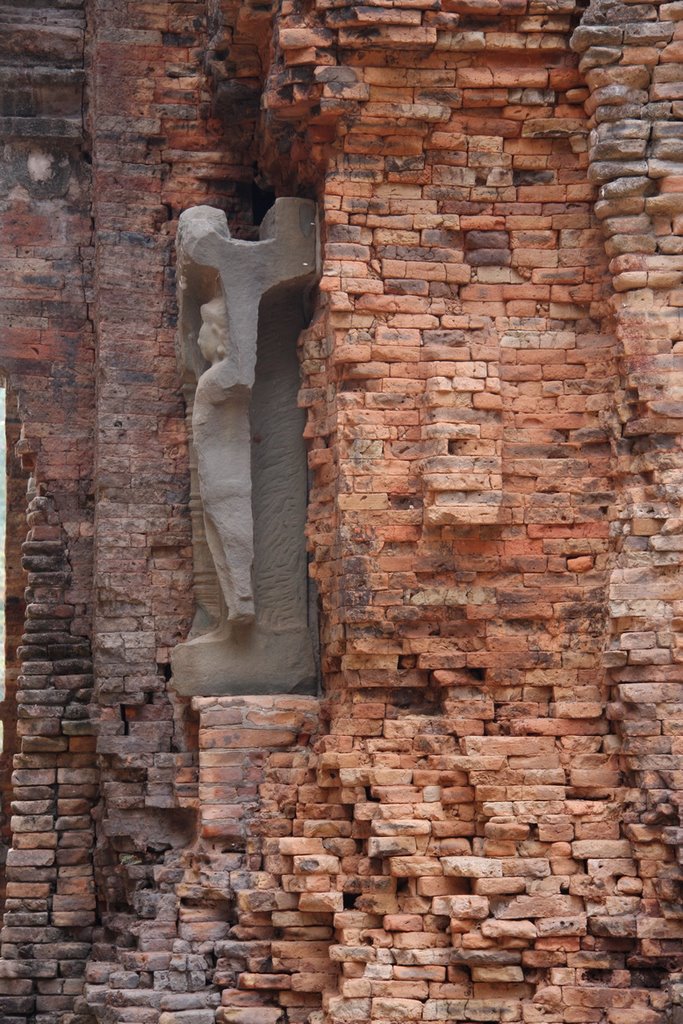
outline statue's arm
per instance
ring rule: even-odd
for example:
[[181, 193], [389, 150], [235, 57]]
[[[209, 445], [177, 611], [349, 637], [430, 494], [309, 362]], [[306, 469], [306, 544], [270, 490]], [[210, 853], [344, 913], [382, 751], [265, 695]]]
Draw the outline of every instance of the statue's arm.
[[228, 359], [223, 359], [206, 370], [201, 376], [198, 383], [198, 392], [201, 392], [201, 399], [213, 405], [217, 405], [229, 400], [237, 394], [247, 389], [241, 384], [235, 371]]

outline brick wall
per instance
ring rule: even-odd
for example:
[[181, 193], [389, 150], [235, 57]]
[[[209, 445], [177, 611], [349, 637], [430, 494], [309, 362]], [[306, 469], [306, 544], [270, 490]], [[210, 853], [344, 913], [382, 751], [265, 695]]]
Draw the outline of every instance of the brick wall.
[[87, 714], [92, 678], [90, 659], [93, 375], [92, 331], [87, 308], [91, 234], [88, 166], [82, 158], [82, 103], [85, 21], [81, 3], [57, 4], [39, 11], [30, 3], [1, 4], [0, 78], [3, 84], [0, 123], [3, 151], [0, 191], [0, 243], [4, 286], [0, 300], [0, 367], [10, 390], [7, 440], [17, 448], [9, 453], [7, 576], [9, 698], [16, 694], [15, 708], [6, 716], [8, 745], [2, 763], [3, 820], [9, 821], [13, 835], [4, 873], [5, 909], [1, 934], [0, 1014], [6, 1022], [55, 1019], [72, 1005], [89, 951], [94, 912], [92, 873], [93, 740]]
[[[84, 17], [78, 3], [13, 9], [4, 47], [8, 80], [22, 81], [17, 54], [28, 38], [48, 89], [2, 121], [15, 160], [2, 204], [12, 282], [2, 363], [19, 397], [24, 436], [18, 448], [35, 478], [29, 515], [27, 657], [46, 699], [23, 683], [14, 829], [0, 979], [2, 1008], [10, 1024], [281, 1024], [455, 1020], [595, 1024], [664, 1024], [678, 1019], [681, 924], [678, 916], [680, 604], [679, 132], [677, 3], [582, 7], [511, 0], [432, 0], [352, 7], [331, 3], [134, 2], [95, 0]], [[269, 192], [318, 199], [323, 271], [313, 321], [301, 339], [302, 389], [312, 482], [307, 535], [321, 602], [323, 698], [179, 698], [173, 691], [168, 652], [187, 632], [192, 613], [187, 436], [174, 351], [173, 236], [181, 209], [203, 201], [226, 209], [232, 231], [249, 239]], [[95, 684], [92, 700], [84, 677], [92, 621]], [[74, 95], [86, 71], [85, 135]]]

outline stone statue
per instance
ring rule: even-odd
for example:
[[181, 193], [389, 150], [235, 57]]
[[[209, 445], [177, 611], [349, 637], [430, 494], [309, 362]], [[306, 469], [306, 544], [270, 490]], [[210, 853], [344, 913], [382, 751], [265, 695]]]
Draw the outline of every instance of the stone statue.
[[199, 349], [210, 366], [199, 378], [195, 394], [192, 420], [194, 445], [197, 455], [199, 485], [203, 508], [206, 537], [215, 567], [228, 619], [235, 622], [252, 622], [255, 614], [252, 581], [253, 547], [253, 529], [251, 505], [251, 454], [249, 414], [250, 390], [237, 379], [234, 366], [227, 358], [228, 326], [224, 300], [218, 297], [201, 306], [202, 325], [198, 338]]
[[171, 657], [175, 685], [180, 692], [191, 694], [310, 692], [316, 687], [315, 646], [310, 617], [304, 530], [306, 511], [306, 457], [303, 439], [304, 418], [296, 403], [299, 380], [296, 340], [305, 323], [303, 298], [316, 276], [315, 206], [310, 201], [280, 198], [264, 220], [259, 243], [231, 239], [223, 212], [200, 206], [181, 215], [178, 235], [179, 353], [191, 418], [193, 535], [195, 550], [195, 591], [199, 610], [189, 639], [176, 647]]

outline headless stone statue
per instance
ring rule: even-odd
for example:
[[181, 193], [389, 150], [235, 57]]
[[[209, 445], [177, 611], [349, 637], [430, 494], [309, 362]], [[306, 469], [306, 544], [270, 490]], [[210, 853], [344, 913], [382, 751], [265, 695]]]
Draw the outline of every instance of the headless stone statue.
[[[192, 401], [192, 444], [203, 522], [203, 538], [195, 525], [195, 547], [205, 542], [216, 573], [218, 600], [202, 626], [172, 652], [173, 681], [180, 692], [193, 694], [312, 692], [316, 678], [313, 637], [308, 620], [308, 591], [304, 534], [306, 507], [306, 469], [302, 413], [295, 404], [298, 387], [297, 336], [304, 325], [302, 296], [306, 287], [315, 280], [315, 208], [308, 200], [279, 199], [262, 225], [260, 243], [231, 240], [224, 213], [202, 206], [181, 215], [178, 238], [180, 319], [180, 356], [186, 376], [186, 394]], [[206, 569], [202, 574], [202, 593], [207, 592]]]

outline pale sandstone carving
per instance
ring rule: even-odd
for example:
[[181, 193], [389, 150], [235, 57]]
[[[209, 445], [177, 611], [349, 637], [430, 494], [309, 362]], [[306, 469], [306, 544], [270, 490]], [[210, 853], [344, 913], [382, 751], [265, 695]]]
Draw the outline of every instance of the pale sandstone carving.
[[249, 410], [250, 390], [242, 381], [233, 360], [228, 358], [229, 340], [228, 320], [223, 298], [219, 297], [201, 306], [202, 325], [197, 342], [204, 358], [210, 365], [199, 378], [195, 395], [192, 423], [200, 493], [203, 504], [206, 537], [225, 602], [227, 620], [250, 623], [254, 618], [254, 601], [251, 575], [253, 560], [253, 523], [251, 505], [251, 475]]
[[304, 533], [306, 505], [306, 464], [302, 436], [304, 415], [297, 409], [298, 369], [295, 341], [303, 325], [303, 293], [316, 276], [315, 206], [307, 200], [279, 199], [262, 224], [259, 243], [231, 239], [223, 212], [200, 206], [181, 215], [178, 235], [180, 315], [180, 357], [185, 373], [185, 391], [191, 411], [193, 536], [195, 549], [195, 592], [199, 608], [189, 640], [177, 646], [172, 657], [175, 684], [181, 692], [193, 694], [254, 693], [310, 690], [316, 681], [313, 644], [308, 622], [308, 598]]

